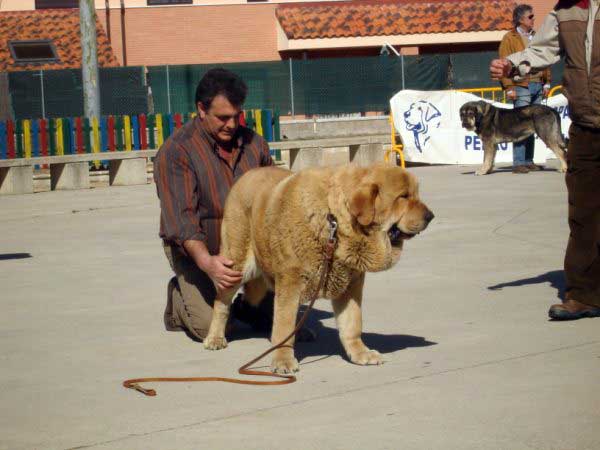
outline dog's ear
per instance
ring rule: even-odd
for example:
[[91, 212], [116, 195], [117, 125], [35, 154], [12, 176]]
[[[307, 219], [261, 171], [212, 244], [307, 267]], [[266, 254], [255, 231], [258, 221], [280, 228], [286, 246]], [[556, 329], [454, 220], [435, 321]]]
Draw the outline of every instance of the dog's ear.
[[484, 101], [480, 101], [478, 102], [478, 106], [477, 108], [479, 113], [483, 115], [487, 114], [489, 112], [491, 105], [490, 103]]
[[362, 183], [351, 195], [349, 203], [349, 210], [352, 216], [354, 216], [361, 225], [367, 226], [373, 223], [375, 217], [376, 209], [375, 205], [379, 190], [378, 185], [374, 183]]

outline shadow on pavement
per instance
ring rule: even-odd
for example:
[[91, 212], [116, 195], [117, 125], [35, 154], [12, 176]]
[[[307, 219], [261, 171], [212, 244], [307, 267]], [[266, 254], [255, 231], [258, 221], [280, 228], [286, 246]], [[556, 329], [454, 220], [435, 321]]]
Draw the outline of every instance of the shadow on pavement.
[[[345, 352], [340, 342], [337, 328], [322, 325], [321, 320], [333, 318], [333, 313], [313, 308], [310, 312], [305, 326], [311, 328], [317, 335], [316, 341], [310, 342], [295, 342], [295, 357], [301, 362], [306, 358], [322, 356], [327, 357], [334, 355], [339, 355], [347, 359]], [[365, 344], [370, 348], [383, 354], [390, 353], [411, 347], [422, 347], [438, 344], [418, 336], [395, 334], [388, 335], [376, 333], [363, 332], [362, 336]], [[230, 342], [252, 338], [263, 337], [268, 340], [270, 335], [253, 331], [242, 324], [227, 338]], [[301, 307], [298, 317], [304, 312], [304, 307]]]
[[565, 289], [564, 270], [555, 270], [533, 277], [516, 280], [487, 287], [490, 290], [500, 290], [506, 287], [515, 287], [535, 284], [550, 283], [553, 288], [557, 290], [557, 298], [564, 299]]
[[29, 253], [10, 253], [6, 254], [0, 254], [0, 261], [8, 260], [23, 259], [30, 258], [33, 256]]

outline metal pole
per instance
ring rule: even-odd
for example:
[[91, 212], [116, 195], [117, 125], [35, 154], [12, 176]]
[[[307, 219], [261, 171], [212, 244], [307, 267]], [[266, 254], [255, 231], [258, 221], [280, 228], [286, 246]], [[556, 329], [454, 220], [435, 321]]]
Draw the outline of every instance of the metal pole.
[[125, 18], [125, 9], [124, 0], [121, 0], [120, 4], [121, 8], [121, 26], [122, 46], [123, 62], [123, 66], [127, 66], [127, 60], [126, 41]]
[[105, 12], [106, 24], [107, 38], [110, 45], [111, 43], [111, 36], [110, 15], [110, 0], [105, 0]]
[[82, 77], [83, 85], [84, 115], [89, 118], [94, 117], [100, 117], [100, 100], [99, 77], [97, 57], [97, 43], [95, 13], [95, 4], [94, 0], [79, 0], [80, 22], [82, 57]]
[[41, 91], [41, 95], [42, 119], [45, 119], [46, 116], [45, 111], [45, 100], [44, 83], [43, 72], [44, 71], [40, 70], [40, 77]]
[[402, 88], [404, 91], [405, 87], [405, 79], [404, 62], [404, 57], [405, 56], [401, 55], [401, 63], [402, 81]]
[[289, 60], [289, 64], [290, 82], [290, 86], [291, 106], [291, 112], [292, 116], [295, 116], [294, 98], [293, 79], [292, 59], [290, 56]]
[[167, 92], [168, 112], [170, 115], [171, 111], [171, 105], [170, 86], [170, 78], [169, 67], [170, 66], [166, 65], [166, 72]]

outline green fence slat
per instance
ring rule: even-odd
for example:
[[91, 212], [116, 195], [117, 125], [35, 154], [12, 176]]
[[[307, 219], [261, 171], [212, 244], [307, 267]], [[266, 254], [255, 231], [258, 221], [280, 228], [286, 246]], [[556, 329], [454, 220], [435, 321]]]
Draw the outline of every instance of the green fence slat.
[[279, 141], [281, 140], [280, 119], [280, 114], [278, 110], [275, 110], [273, 114], [274, 130], [274, 135], [273, 137], [274, 141]]

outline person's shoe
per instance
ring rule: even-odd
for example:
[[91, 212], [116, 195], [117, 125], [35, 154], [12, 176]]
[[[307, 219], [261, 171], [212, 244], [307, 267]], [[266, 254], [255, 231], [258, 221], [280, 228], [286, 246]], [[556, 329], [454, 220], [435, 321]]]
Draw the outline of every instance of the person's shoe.
[[588, 317], [600, 317], [600, 308], [581, 303], [574, 300], [570, 299], [562, 304], [556, 304], [551, 306], [548, 313], [550, 318], [556, 320], [575, 320]]
[[272, 329], [273, 317], [273, 295], [268, 293], [260, 304], [256, 308], [243, 300], [243, 296], [241, 294], [236, 297], [231, 308], [231, 314], [233, 318], [249, 325], [255, 331], [266, 333], [270, 333]]
[[529, 173], [530, 169], [527, 166], [523, 165], [517, 165], [519, 166], [514, 166], [512, 170], [512, 173], [517, 174], [525, 174]]
[[543, 167], [539, 165], [537, 165], [533, 163], [528, 163], [524, 166], [531, 171], [542, 171], [543, 169]]

